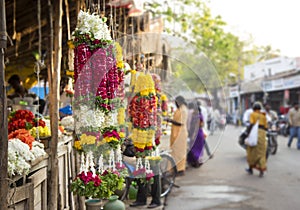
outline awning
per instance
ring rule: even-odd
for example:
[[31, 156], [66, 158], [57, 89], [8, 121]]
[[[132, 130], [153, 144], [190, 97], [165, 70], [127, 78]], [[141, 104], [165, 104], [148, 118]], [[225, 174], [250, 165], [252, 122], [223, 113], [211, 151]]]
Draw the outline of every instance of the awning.
[[257, 92], [263, 92], [262, 83], [263, 79], [257, 79], [257, 80], [242, 82], [241, 85], [240, 94], [254, 93]]

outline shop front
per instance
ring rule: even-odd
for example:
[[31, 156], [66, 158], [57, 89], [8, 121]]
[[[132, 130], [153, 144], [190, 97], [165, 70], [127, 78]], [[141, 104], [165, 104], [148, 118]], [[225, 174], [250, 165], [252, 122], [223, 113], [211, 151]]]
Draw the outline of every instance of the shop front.
[[299, 72], [294, 70], [294, 71], [289, 72], [285, 75], [270, 78], [262, 83], [264, 91], [267, 93], [267, 99], [272, 108], [273, 109], [282, 114], [286, 114], [288, 107], [289, 107], [294, 103], [299, 103], [300, 87], [300, 74]]

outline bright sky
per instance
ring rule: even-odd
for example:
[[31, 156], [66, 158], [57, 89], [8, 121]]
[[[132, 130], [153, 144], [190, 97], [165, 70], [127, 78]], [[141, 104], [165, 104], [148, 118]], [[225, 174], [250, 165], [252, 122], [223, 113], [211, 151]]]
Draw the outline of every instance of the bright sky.
[[282, 56], [296, 57], [300, 57], [300, 0], [210, 0], [209, 6], [213, 16], [220, 15], [229, 27], [228, 30], [239, 37], [250, 37], [251, 34], [255, 45], [271, 45], [273, 49], [280, 49]]

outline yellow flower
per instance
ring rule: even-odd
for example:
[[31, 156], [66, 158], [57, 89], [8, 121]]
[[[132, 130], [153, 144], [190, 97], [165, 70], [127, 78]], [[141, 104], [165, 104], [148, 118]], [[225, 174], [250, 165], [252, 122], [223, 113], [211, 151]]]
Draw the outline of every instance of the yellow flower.
[[156, 160], [161, 160], [161, 156], [147, 156], [146, 159], [155, 161]]
[[113, 137], [105, 137], [104, 139], [107, 143], [114, 142], [112, 141], [118, 142], [119, 140], [117, 138]]
[[96, 140], [96, 137], [94, 136], [83, 134], [82, 134], [80, 138], [80, 142], [82, 145], [87, 144], [95, 144]]
[[123, 69], [124, 67], [124, 62], [123, 61], [119, 61], [117, 62], [117, 66], [119, 69]]
[[116, 56], [117, 61], [119, 61], [123, 60], [122, 49], [121, 45], [117, 42], [115, 42]]
[[76, 140], [75, 142], [74, 140], [74, 148], [78, 150], [82, 150], [82, 145], [81, 147], [80, 141]]
[[167, 101], [167, 96], [164, 94], [161, 95], [161, 100], [163, 101]]
[[141, 96], [148, 96], [149, 95], [149, 91], [147, 90], [142, 90], [144, 91], [140, 91]]
[[125, 133], [124, 132], [120, 132], [119, 134], [120, 138], [125, 138]]

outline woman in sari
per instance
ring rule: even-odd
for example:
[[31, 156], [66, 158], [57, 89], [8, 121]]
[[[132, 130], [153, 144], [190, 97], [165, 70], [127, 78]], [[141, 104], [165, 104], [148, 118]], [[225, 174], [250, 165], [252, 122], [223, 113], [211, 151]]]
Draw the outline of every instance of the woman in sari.
[[184, 172], [186, 168], [186, 164], [187, 144], [187, 139], [188, 135], [187, 128], [187, 123], [188, 113], [187, 104], [185, 100], [182, 96], [178, 96], [177, 98], [176, 96], [175, 103], [177, 108], [175, 112], [174, 113], [173, 118], [172, 120], [168, 119], [167, 121], [172, 123], [170, 141], [170, 146], [172, 151], [171, 154], [175, 160], [178, 172], [178, 175], [184, 175]]
[[252, 128], [257, 121], [259, 122], [258, 131], [258, 138], [257, 145], [255, 146], [247, 146], [247, 161], [249, 166], [246, 170], [249, 174], [253, 174], [253, 169], [257, 169], [260, 172], [259, 175], [262, 178], [267, 167], [266, 158], [267, 143], [266, 139], [267, 121], [266, 117], [264, 113], [260, 111], [262, 108], [262, 104], [259, 102], [255, 102], [253, 106], [253, 111], [250, 115], [250, 125], [248, 129], [248, 134], [249, 134]]
[[203, 150], [205, 143], [205, 139], [203, 129], [204, 122], [203, 121], [203, 115], [202, 115], [200, 107], [196, 105], [194, 105], [194, 111], [191, 118], [189, 130], [190, 146], [190, 150], [188, 153], [188, 158], [187, 156], [188, 163], [192, 166], [197, 168], [201, 166], [201, 164], [200, 160], [203, 154]]

